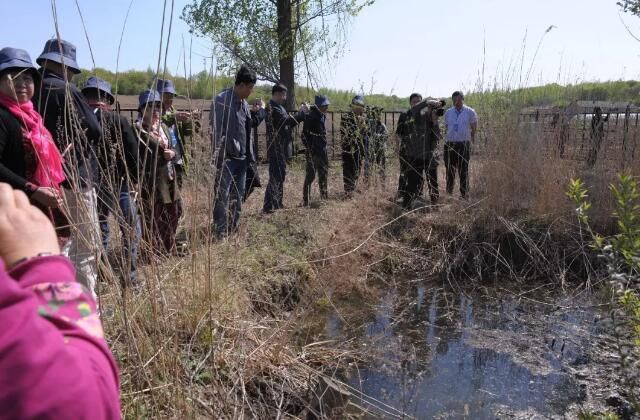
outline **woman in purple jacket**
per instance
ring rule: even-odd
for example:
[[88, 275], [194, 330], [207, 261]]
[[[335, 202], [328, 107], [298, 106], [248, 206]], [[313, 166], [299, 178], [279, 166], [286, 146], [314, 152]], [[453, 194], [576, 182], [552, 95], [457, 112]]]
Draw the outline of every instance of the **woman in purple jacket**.
[[87, 290], [76, 281], [74, 268], [67, 258], [60, 256], [60, 250], [53, 226], [46, 216], [31, 204], [24, 192], [12, 189], [8, 184], [0, 184], [0, 326], [0, 405], [0, 414], [3, 418], [26, 419], [32, 418], [45, 419], [74, 419], [120, 419], [118, 369], [104, 338], [102, 327], [96, 311], [96, 303]]

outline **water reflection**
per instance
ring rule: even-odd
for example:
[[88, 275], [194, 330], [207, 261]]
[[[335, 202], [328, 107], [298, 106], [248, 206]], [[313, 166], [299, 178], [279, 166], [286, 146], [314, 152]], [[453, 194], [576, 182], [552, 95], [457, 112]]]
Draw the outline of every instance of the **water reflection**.
[[[442, 289], [419, 286], [402, 293], [394, 289], [384, 297], [378, 307], [368, 310], [365, 323], [361, 328], [347, 332], [336, 316], [330, 316], [325, 329], [329, 336], [357, 337], [370, 355], [370, 361], [353, 373], [348, 383], [370, 397], [418, 418], [496, 418], [496, 414], [534, 411], [542, 415], [563, 414], [571, 404], [585, 399], [584, 392], [575, 379], [563, 371], [563, 365], [579, 358], [590, 345], [588, 336], [595, 314], [590, 310], [574, 309], [561, 311], [523, 299], [499, 299], [450, 293]], [[381, 411], [373, 416], [385, 417]]]

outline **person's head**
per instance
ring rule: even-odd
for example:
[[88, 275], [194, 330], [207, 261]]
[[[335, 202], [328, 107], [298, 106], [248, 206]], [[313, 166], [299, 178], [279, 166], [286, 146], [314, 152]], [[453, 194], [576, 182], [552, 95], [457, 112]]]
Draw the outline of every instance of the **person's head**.
[[139, 105], [138, 110], [142, 118], [144, 124], [150, 126], [155, 125], [160, 119], [162, 103], [162, 96], [155, 90], [144, 90], [139, 96]]
[[361, 95], [357, 95], [352, 99], [351, 104], [351, 108], [354, 114], [358, 115], [362, 115], [364, 113], [365, 109], [365, 104], [364, 97]]
[[156, 85], [156, 89], [162, 96], [163, 111], [171, 108], [173, 104], [174, 97], [176, 96], [177, 92], [174, 85], [172, 81], [168, 79], [159, 79]]
[[594, 110], [594, 114], [598, 116], [600, 116], [602, 114], [602, 110], [601, 107], [595, 107]]
[[371, 117], [377, 122], [381, 122], [382, 112], [385, 110], [381, 107], [375, 106], [371, 108]]
[[460, 91], [455, 91], [452, 95], [452, 102], [456, 109], [461, 109], [463, 105], [464, 101], [464, 96], [462, 92]]
[[115, 102], [115, 98], [112, 93], [111, 84], [100, 78], [95, 76], [88, 79], [82, 91], [89, 104], [93, 107], [106, 106], [111, 107]]
[[286, 102], [288, 89], [283, 85], [279, 83], [275, 84], [272, 88], [272, 100], [277, 103], [279, 104], [283, 104]]
[[257, 81], [257, 77], [255, 72], [245, 65], [242, 65], [238, 71], [236, 75], [234, 87], [234, 92], [242, 99], [247, 99], [252, 93], [255, 85]]
[[40, 77], [32, 63], [29, 54], [24, 50], [7, 47], [0, 50], [0, 93], [15, 100], [20, 104], [24, 104], [31, 100], [35, 91], [35, 81]]
[[79, 74], [81, 71], [76, 59], [76, 47], [68, 41], [55, 39], [50, 39], [45, 44], [43, 51], [36, 61], [41, 67], [60, 75], [66, 75], [67, 79], [71, 80], [75, 74]]
[[412, 107], [413, 107], [422, 101], [422, 95], [418, 93], [412, 93], [409, 98], [411, 108]]
[[326, 113], [329, 107], [330, 103], [329, 99], [324, 95], [316, 95], [314, 99], [314, 104], [318, 109], [321, 113]]

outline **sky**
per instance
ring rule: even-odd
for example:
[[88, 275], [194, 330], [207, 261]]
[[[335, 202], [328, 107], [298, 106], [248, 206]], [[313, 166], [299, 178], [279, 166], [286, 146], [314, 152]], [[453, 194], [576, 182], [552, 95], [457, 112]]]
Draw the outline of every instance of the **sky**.
[[[347, 44], [344, 56], [322, 67], [321, 86], [353, 90], [359, 93], [380, 93], [406, 96], [415, 91], [432, 96], [448, 96], [452, 91], [494, 87], [513, 88], [554, 82], [565, 84], [584, 81], [629, 80], [640, 78], [640, 43], [629, 34], [623, 23], [640, 37], [640, 18], [621, 14], [615, 0], [377, 0], [352, 21], [347, 36]], [[158, 62], [164, 0], [76, 0], [55, 0], [59, 34], [77, 46], [79, 63], [84, 68], [100, 67], [117, 70], [156, 68]], [[26, 49], [35, 61], [45, 42], [55, 34], [55, 30], [51, 0], [2, 1], [3, 22], [0, 26], [0, 47], [8, 46]], [[164, 31], [166, 41], [169, 19], [173, 16], [166, 66], [173, 72], [184, 74], [184, 59], [186, 54], [187, 70], [194, 73], [211, 67], [211, 41], [190, 35], [188, 26], [180, 18], [182, 8], [192, 0], [176, 0], [172, 16], [168, 0]], [[118, 47], [122, 35], [122, 47], [118, 57]], [[85, 34], [78, 7], [84, 20]], [[162, 46], [162, 63], [166, 60]]]

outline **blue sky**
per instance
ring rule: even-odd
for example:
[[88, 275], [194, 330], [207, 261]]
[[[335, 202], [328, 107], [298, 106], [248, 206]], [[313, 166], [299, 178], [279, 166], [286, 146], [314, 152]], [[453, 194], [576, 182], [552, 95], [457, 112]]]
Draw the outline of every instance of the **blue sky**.
[[[640, 35], [640, 19], [620, 14], [614, 0], [377, 0], [374, 5], [366, 9], [351, 24], [345, 56], [325, 68], [321, 84], [331, 87], [406, 96], [413, 91], [435, 96], [444, 96], [457, 89], [473, 90], [483, 79], [485, 87], [494, 84], [513, 87], [551, 82], [573, 83], [578, 81], [640, 79], [640, 43], [629, 35], [621, 22], [621, 17], [633, 31]], [[163, 0], [134, 0], [125, 29], [119, 66], [120, 70], [155, 68], [158, 59]], [[50, 1], [44, 0], [3, 1], [3, 22], [0, 26], [1, 45], [27, 49], [35, 60], [45, 41], [55, 33]], [[96, 65], [115, 70], [118, 45], [130, 0], [77, 0], [84, 18]], [[77, 44], [80, 66], [92, 68], [92, 61], [75, 0], [56, 0], [60, 36]], [[191, 38], [187, 25], [179, 18], [182, 8], [190, 0], [176, 0], [167, 62], [169, 69], [183, 73], [183, 39], [188, 48]], [[192, 57], [187, 57], [187, 67], [194, 72], [210, 67], [210, 41], [193, 37]], [[552, 25], [556, 25], [548, 34], [544, 32]], [[533, 59], [538, 44], [538, 55]]]

